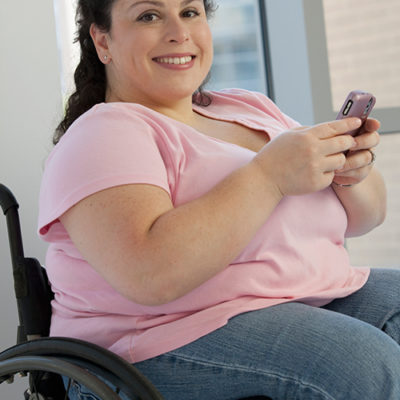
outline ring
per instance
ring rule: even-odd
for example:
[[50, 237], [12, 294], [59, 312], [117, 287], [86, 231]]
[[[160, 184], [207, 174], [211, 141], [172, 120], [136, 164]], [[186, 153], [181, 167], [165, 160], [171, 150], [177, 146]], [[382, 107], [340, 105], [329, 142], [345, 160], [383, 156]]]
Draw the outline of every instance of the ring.
[[374, 163], [376, 159], [376, 155], [375, 154], [371, 149], [367, 149], [367, 150], [371, 155], [371, 160], [368, 165], [370, 165]]
[[340, 187], [351, 187], [355, 185], [353, 184], [340, 184], [333, 181], [332, 182], [333, 184]]

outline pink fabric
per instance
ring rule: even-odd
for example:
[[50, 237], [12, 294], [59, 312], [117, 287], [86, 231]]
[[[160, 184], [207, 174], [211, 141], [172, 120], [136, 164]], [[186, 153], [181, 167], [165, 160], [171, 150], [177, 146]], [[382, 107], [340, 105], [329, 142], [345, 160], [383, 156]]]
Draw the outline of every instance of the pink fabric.
[[[93, 270], [77, 251], [59, 220], [60, 215], [86, 196], [113, 186], [132, 183], [144, 183], [158, 186], [169, 193], [176, 207], [202, 195], [236, 169], [250, 161], [254, 156], [254, 152], [204, 135], [183, 124], [138, 104], [120, 103], [109, 103], [96, 105], [74, 123], [49, 156], [44, 173], [40, 199], [39, 232], [42, 238], [50, 243], [46, 261], [46, 266], [55, 296], [51, 329], [51, 335], [71, 336], [91, 341], [110, 349], [132, 363], [156, 356], [191, 342], [224, 325], [231, 317], [240, 313], [294, 300], [317, 306], [326, 304], [335, 298], [346, 296], [361, 288], [368, 278], [369, 268], [352, 268], [343, 245], [347, 221], [345, 212], [331, 187], [314, 194], [284, 198], [264, 225], [235, 261], [220, 273], [187, 295], [170, 303], [155, 307], [139, 305], [124, 298]], [[254, 129], [262, 130], [272, 138], [297, 124], [278, 110], [276, 106], [263, 95], [235, 89], [213, 93], [213, 103], [208, 107], [193, 106], [197, 112], [219, 120], [234, 121]]]

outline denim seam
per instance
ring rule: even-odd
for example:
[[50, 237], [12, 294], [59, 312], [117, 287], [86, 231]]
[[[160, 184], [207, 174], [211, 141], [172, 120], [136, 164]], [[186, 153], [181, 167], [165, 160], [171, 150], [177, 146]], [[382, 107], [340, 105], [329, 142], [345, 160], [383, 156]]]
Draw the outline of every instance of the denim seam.
[[195, 359], [187, 357], [170, 352], [169, 354], [165, 354], [161, 357], [173, 358], [187, 362], [208, 366], [212, 366], [232, 370], [237, 370], [247, 372], [253, 372], [262, 375], [266, 375], [290, 382], [294, 383], [298, 386], [302, 386], [306, 388], [310, 388], [312, 390], [316, 393], [320, 394], [326, 397], [326, 400], [336, 400], [327, 393], [314, 385], [304, 381], [273, 372], [267, 374], [265, 371], [254, 368], [244, 366], [235, 364], [235, 365], [224, 364], [224, 363], [211, 362], [207, 360]]
[[382, 318], [379, 322], [378, 327], [380, 330], [384, 331], [384, 328], [387, 323], [394, 317], [398, 314], [400, 313], [400, 312], [398, 309], [394, 308], [393, 309], [387, 312]]
[[82, 399], [82, 396], [84, 396], [83, 398], [88, 400], [92, 399], [93, 400], [98, 400], [98, 398], [96, 396], [89, 392], [82, 392], [82, 389], [81, 384], [75, 381], [73, 384], [78, 393], [79, 399]]

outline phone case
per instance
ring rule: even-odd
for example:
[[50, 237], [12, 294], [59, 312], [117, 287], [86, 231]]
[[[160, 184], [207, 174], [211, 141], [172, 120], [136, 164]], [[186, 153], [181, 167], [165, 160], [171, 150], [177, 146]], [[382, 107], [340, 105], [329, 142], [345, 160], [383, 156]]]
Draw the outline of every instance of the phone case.
[[[361, 119], [363, 123], [367, 119], [375, 104], [376, 98], [370, 93], [359, 90], [355, 90], [350, 92], [343, 104], [341, 110], [340, 110], [336, 119], [341, 119], [351, 117], [357, 117]], [[358, 134], [362, 126], [355, 130], [347, 132], [355, 137]]]

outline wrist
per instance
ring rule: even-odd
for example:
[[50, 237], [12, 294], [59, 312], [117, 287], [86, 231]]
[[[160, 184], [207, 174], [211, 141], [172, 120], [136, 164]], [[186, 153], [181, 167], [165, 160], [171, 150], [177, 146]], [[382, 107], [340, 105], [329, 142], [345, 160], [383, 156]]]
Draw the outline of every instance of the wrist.
[[259, 189], [264, 191], [263, 198], [267, 197], [274, 200], [278, 204], [284, 196], [279, 186], [275, 181], [270, 168], [266, 168], [255, 158], [246, 166], [250, 179], [257, 184]]

